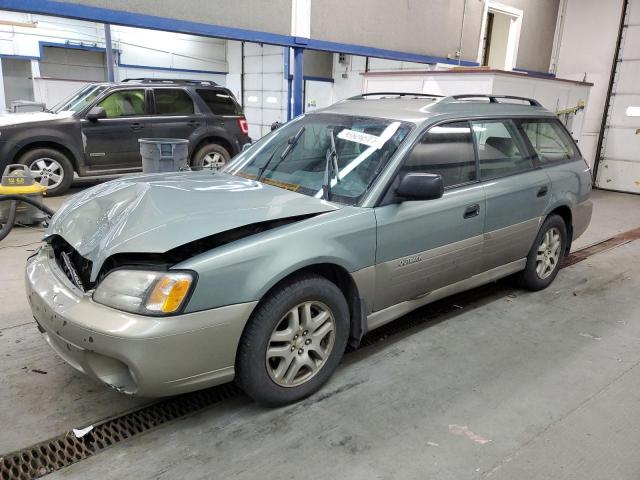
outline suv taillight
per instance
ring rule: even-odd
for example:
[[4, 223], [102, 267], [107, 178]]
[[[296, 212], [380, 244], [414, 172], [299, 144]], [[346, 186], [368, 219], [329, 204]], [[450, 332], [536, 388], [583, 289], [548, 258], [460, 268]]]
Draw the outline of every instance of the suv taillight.
[[241, 132], [245, 135], [247, 135], [249, 131], [249, 127], [246, 118], [240, 118], [239, 117], [238, 122]]

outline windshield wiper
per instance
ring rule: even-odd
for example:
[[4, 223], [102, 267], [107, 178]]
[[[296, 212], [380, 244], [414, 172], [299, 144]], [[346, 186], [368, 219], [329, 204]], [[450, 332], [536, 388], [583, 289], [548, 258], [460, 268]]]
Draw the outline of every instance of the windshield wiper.
[[[295, 135], [289, 138], [287, 146], [280, 156], [280, 161], [273, 167], [276, 168], [281, 163], [296, 146], [300, 138], [304, 132], [306, 127], [302, 126]], [[259, 181], [262, 177], [265, 171], [270, 164], [274, 157], [277, 147], [276, 147], [264, 165], [260, 168], [256, 177], [256, 180]]]
[[338, 184], [340, 181], [338, 163], [338, 156], [335, 144], [335, 138], [332, 128], [330, 131], [330, 144], [326, 154], [326, 160], [323, 184], [323, 198], [326, 200], [330, 200], [331, 196], [331, 179], [330, 174], [333, 173]]

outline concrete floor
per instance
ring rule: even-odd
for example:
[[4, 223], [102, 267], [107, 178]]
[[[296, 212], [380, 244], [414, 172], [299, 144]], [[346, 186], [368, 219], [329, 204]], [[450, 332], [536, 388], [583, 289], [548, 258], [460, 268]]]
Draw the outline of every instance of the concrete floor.
[[[505, 281], [484, 289], [481, 295], [461, 295], [449, 300], [463, 308], [347, 355], [333, 378], [318, 394], [299, 404], [277, 410], [262, 409], [244, 397], [229, 400], [115, 446], [50, 476], [54, 478], [277, 478], [419, 478], [458, 479], [640, 478], [640, 385], [640, 324], [637, 320], [640, 258], [639, 240], [605, 252], [563, 270], [551, 288], [539, 293], [520, 292]], [[80, 375], [55, 356], [36, 331], [24, 297], [22, 267], [42, 232], [16, 228], [0, 246], [0, 343], [0, 452], [5, 453], [135, 407], [146, 401], [118, 395]], [[640, 225], [640, 197], [596, 191], [593, 225], [574, 247], [591, 244]], [[429, 318], [429, 306], [411, 315]]]

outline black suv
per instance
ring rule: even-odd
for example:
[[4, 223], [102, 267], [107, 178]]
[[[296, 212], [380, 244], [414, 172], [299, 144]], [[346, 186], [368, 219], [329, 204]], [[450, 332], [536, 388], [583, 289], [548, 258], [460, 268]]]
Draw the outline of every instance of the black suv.
[[28, 164], [36, 179], [48, 184], [50, 196], [62, 194], [70, 187], [75, 171], [80, 177], [131, 172], [142, 170], [138, 139], [143, 138], [181, 138], [189, 140], [190, 165], [198, 167], [218, 168], [241, 150], [244, 144], [249, 143], [248, 125], [241, 107], [228, 89], [208, 81], [140, 78], [125, 80], [119, 83], [97, 83], [88, 85], [52, 109], [45, 112], [10, 115], [0, 118], [0, 173], [8, 163]]

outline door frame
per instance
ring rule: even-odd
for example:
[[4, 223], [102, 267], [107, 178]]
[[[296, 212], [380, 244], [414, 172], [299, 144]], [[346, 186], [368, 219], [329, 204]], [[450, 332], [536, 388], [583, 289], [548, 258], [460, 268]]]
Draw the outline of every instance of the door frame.
[[489, 12], [494, 13], [508, 15], [512, 19], [509, 31], [507, 46], [507, 52], [504, 70], [508, 71], [513, 70], [516, 66], [518, 50], [524, 12], [520, 9], [505, 5], [494, 0], [486, 0], [483, 7], [481, 27], [477, 57], [477, 62], [481, 64], [485, 45], [485, 39], [488, 17]]

